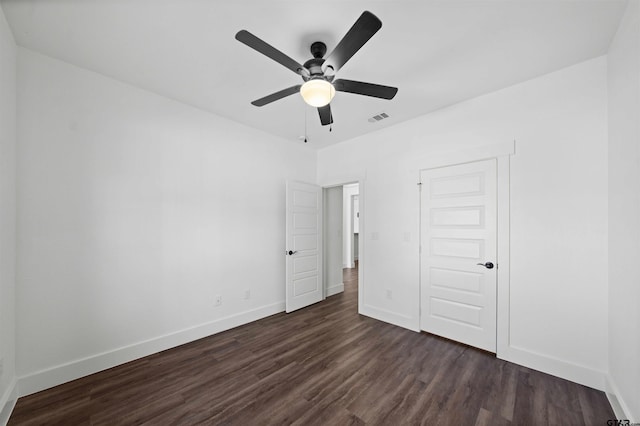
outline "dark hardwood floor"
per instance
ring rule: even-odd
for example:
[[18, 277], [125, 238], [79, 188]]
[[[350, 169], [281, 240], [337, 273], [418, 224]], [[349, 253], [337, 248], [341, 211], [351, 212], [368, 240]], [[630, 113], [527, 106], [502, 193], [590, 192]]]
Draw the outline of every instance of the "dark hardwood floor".
[[292, 314], [280, 314], [132, 362], [19, 399], [8, 425], [130, 425], [212, 424], [255, 425], [269, 424], [328, 425], [368, 424], [391, 425], [419, 424], [436, 425], [606, 425], [614, 416], [605, 395], [601, 392], [497, 359], [491, 354], [424, 333], [416, 333], [357, 314], [357, 272], [345, 269], [345, 292]]

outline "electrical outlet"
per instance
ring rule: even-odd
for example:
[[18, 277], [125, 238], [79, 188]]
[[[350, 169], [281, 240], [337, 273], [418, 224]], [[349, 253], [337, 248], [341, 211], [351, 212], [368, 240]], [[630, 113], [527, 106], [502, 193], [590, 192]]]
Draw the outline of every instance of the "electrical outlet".
[[220, 306], [222, 303], [222, 299], [221, 295], [216, 295], [214, 301], [214, 305], [216, 306]]
[[250, 299], [250, 290], [245, 290], [244, 295], [244, 299], [246, 300]]
[[386, 292], [386, 298], [388, 299], [392, 299], [392, 291], [389, 289], [387, 289]]

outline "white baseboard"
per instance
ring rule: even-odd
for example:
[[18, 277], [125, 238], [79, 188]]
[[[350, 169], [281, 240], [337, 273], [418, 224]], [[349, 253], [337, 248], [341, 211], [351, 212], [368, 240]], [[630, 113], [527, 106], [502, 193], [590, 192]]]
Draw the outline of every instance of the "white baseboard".
[[622, 397], [616, 384], [611, 376], [607, 374], [606, 379], [606, 388], [605, 392], [614, 412], [616, 419], [623, 420], [630, 420], [631, 423], [636, 423], [640, 422], [640, 417], [634, 418], [628, 405]]
[[0, 425], [5, 425], [7, 424], [18, 398], [18, 392], [16, 379], [14, 378], [10, 384], [8, 388], [2, 396], [0, 400]]
[[127, 346], [39, 371], [20, 377], [18, 381], [19, 396], [24, 396], [122, 364], [143, 357], [187, 343], [258, 320], [277, 313], [283, 312], [285, 308], [285, 302], [279, 302], [274, 304], [243, 312], [193, 327]]
[[339, 283], [334, 285], [327, 288], [326, 297], [327, 297], [340, 293], [344, 291], [344, 285], [343, 283]]
[[529, 368], [555, 376], [602, 391], [605, 391], [605, 372], [596, 370], [576, 364], [530, 351], [519, 347], [509, 346], [506, 350], [500, 351], [497, 355], [498, 358]]
[[375, 307], [367, 304], [359, 305], [359, 313], [366, 316], [385, 322], [417, 332], [420, 332], [419, 324], [417, 319], [380, 308]]

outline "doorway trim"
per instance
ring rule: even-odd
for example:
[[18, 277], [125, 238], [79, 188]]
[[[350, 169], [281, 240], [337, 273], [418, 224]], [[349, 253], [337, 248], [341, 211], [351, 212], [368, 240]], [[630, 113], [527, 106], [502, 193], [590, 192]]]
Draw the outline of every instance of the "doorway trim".
[[[356, 250], [354, 242], [355, 229], [356, 217], [358, 217], [358, 224], [359, 222], [359, 206], [357, 213], [355, 207], [357, 200], [359, 204], [359, 194], [350, 196], [350, 218], [351, 242], [350, 249], [351, 247], [350, 260], [352, 266], [355, 267], [356, 260]], [[359, 248], [359, 236], [358, 238], [358, 250]]]
[[[428, 158], [419, 158], [412, 161], [411, 169], [416, 170], [417, 182], [420, 182], [420, 171], [428, 169], [451, 166], [495, 158], [497, 165], [497, 262], [496, 344], [496, 356], [501, 359], [508, 359], [510, 352], [510, 215], [510, 157], [515, 154], [515, 141], [507, 143], [431, 154]], [[421, 301], [421, 290], [422, 278], [419, 270], [418, 296]], [[420, 206], [420, 194], [417, 201]], [[418, 214], [420, 214], [420, 207], [418, 207]], [[420, 261], [417, 267], [420, 268]]]
[[[338, 178], [324, 180], [318, 179], [317, 185], [323, 189], [357, 183], [359, 184], [359, 207], [360, 211], [359, 226], [359, 234], [364, 235], [366, 216], [363, 212], [365, 211], [364, 199], [365, 187], [365, 181], [366, 173], [362, 172], [349, 175], [345, 175]], [[358, 313], [362, 315], [362, 310], [364, 298], [364, 268], [358, 267]], [[364, 238], [359, 238], [358, 243], [359, 265], [365, 263], [366, 259], [364, 245]], [[324, 269], [324, 262], [322, 266]]]

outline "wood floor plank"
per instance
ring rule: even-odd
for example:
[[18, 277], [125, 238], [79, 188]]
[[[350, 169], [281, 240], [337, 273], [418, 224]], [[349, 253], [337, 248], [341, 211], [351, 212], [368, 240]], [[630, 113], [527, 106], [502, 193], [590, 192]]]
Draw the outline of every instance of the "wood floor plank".
[[412, 424], [437, 425], [489, 425], [604, 424], [614, 416], [604, 393], [497, 359], [492, 354], [425, 333], [417, 333], [359, 315], [357, 311], [357, 269], [346, 269], [344, 276], [345, 291], [322, 302], [290, 314], [279, 314], [134, 361], [19, 399], [8, 425], [219, 425], [366, 425]]

